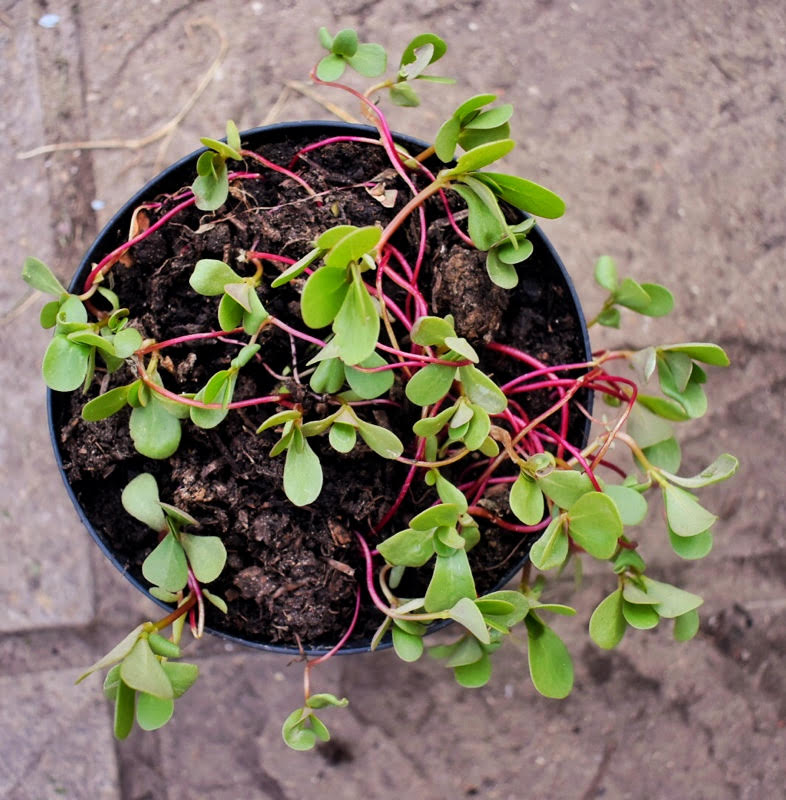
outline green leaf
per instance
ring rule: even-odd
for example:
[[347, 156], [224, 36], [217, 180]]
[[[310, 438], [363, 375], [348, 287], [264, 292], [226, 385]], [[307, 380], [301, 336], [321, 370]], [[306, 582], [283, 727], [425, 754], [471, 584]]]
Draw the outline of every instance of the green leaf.
[[675, 640], [682, 642], [690, 640], [695, 636], [699, 629], [700, 621], [698, 611], [692, 610], [675, 618], [673, 635]]
[[133, 727], [135, 715], [135, 703], [136, 693], [133, 689], [123, 682], [119, 681], [115, 698], [114, 729], [114, 735], [119, 740], [124, 740], [130, 733]]
[[456, 368], [444, 365], [434, 364], [430, 364], [418, 370], [411, 378], [407, 384], [405, 391], [407, 398], [416, 405], [425, 406], [435, 403], [449, 392], [456, 374]]
[[377, 545], [377, 549], [389, 564], [417, 567], [423, 566], [434, 554], [433, 530], [426, 531], [410, 529], [406, 529], [393, 535]]
[[512, 289], [517, 285], [519, 280], [518, 273], [515, 267], [502, 261], [499, 256], [499, 248], [493, 248], [488, 250], [486, 261], [486, 269], [491, 282], [504, 289]]
[[416, 36], [411, 40], [402, 53], [399, 68], [399, 73], [410, 79], [418, 76], [422, 70], [415, 71], [411, 69], [405, 71], [405, 68], [416, 63], [420, 64], [423, 59], [421, 54], [425, 54], [428, 59], [425, 66], [438, 61], [445, 53], [448, 47], [443, 39], [433, 33], [424, 33]]
[[331, 48], [332, 52], [337, 55], [346, 57], [354, 55], [357, 51], [359, 44], [358, 36], [355, 29], [341, 29], [336, 35], [332, 41]]
[[310, 695], [305, 704], [310, 708], [319, 709], [329, 707], [337, 707], [341, 708], [346, 707], [349, 703], [348, 698], [338, 698], [334, 695], [330, 693], [318, 693]]
[[456, 167], [447, 172], [451, 175], [457, 175], [478, 170], [504, 157], [514, 148], [515, 142], [509, 138], [481, 145], [465, 152], [457, 161]]
[[474, 189], [464, 184], [454, 183], [450, 187], [464, 199], [469, 211], [469, 235], [475, 245], [481, 250], [488, 250], [505, 235], [505, 223], [499, 219], [499, 214], [492, 211]]
[[[316, 735], [313, 730], [305, 725], [310, 715], [307, 709], [298, 709], [288, 716], [282, 727], [282, 736], [286, 744], [294, 750], [303, 751], [312, 749], [316, 743]], [[318, 70], [317, 75], [322, 80], [328, 80], [320, 75]]]
[[659, 317], [668, 315], [673, 310], [674, 304], [674, 300], [673, 296], [669, 290], [661, 285], [652, 283], [642, 283], [641, 287], [647, 293], [650, 298], [649, 304], [645, 307], [639, 310], [639, 313], [652, 317]]
[[597, 320], [598, 324], [616, 329], [620, 328], [621, 322], [621, 315], [618, 309], [614, 307], [604, 310], [598, 315]]
[[240, 135], [237, 127], [233, 120], [228, 120], [226, 124], [226, 133], [227, 145], [234, 153], [232, 157], [239, 161], [240, 156], [241, 144]]
[[397, 655], [400, 659], [406, 662], [413, 662], [418, 660], [421, 656], [424, 649], [423, 640], [421, 636], [413, 635], [404, 631], [399, 626], [394, 626], [392, 632], [392, 639], [394, 648]]
[[153, 586], [147, 589], [152, 596], [167, 603], [173, 603], [178, 601], [178, 594], [159, 588], [161, 587]]
[[59, 297], [68, 291], [57, 278], [47, 265], [38, 259], [33, 257], [27, 257], [23, 263], [22, 276], [23, 280], [35, 289], [44, 293]]
[[60, 307], [60, 300], [53, 300], [44, 305], [41, 310], [39, 319], [42, 328], [47, 329], [54, 327], [57, 322], [57, 317]]
[[243, 326], [244, 332], [250, 336], [254, 336], [259, 330], [262, 325], [270, 315], [264, 307], [257, 293], [254, 289], [250, 289], [248, 296], [250, 309], [243, 316]]
[[543, 519], [544, 511], [544, 501], [543, 494], [537, 483], [522, 471], [511, 487], [509, 501], [511, 509], [517, 518], [526, 525], [536, 525]]
[[105, 696], [110, 701], [114, 702], [116, 699], [120, 683], [121, 683], [120, 674], [120, 664], [116, 663], [106, 674], [102, 689]]
[[667, 518], [670, 528], [679, 536], [690, 537], [707, 531], [717, 519], [715, 515], [703, 508], [691, 493], [667, 483], [662, 489]]
[[172, 686], [158, 659], [154, 654], [146, 638], [139, 638], [121, 664], [120, 673], [123, 682], [137, 691], [144, 692], [163, 699], [171, 699], [174, 695]]
[[125, 510], [135, 518], [147, 525], [155, 531], [160, 532], [166, 529], [166, 523], [164, 514], [159, 503], [159, 495], [157, 483], [155, 477], [149, 473], [141, 473], [131, 480], [122, 491], [121, 502]]
[[248, 313], [251, 309], [251, 295], [254, 291], [249, 283], [244, 281], [239, 283], [227, 283], [224, 287], [224, 292]]
[[344, 453], [348, 453], [355, 447], [357, 434], [356, 428], [349, 424], [336, 422], [330, 427], [329, 434], [329, 440], [330, 444], [337, 452]]
[[177, 592], [184, 588], [188, 579], [186, 556], [181, 545], [170, 531], [148, 556], [143, 563], [142, 568], [143, 575], [149, 582], [172, 592]]
[[382, 229], [376, 226], [368, 226], [359, 228], [353, 228], [334, 244], [331, 247], [324, 261], [326, 268], [345, 268], [351, 263], [359, 261], [364, 254], [373, 252], [381, 237]]
[[474, 636], [465, 633], [458, 641], [448, 645], [431, 647], [429, 650], [429, 655], [434, 658], [445, 659], [445, 667], [456, 667], [474, 663], [481, 659], [485, 652], [482, 646]]
[[242, 283], [242, 279], [229, 265], [222, 261], [214, 259], [200, 259], [196, 264], [194, 270], [189, 279], [189, 284], [197, 293], [207, 296], [215, 296], [224, 294], [226, 284], [233, 284]]
[[559, 567], [564, 563], [568, 555], [569, 547], [569, 540], [564, 528], [563, 521], [560, 517], [552, 520], [544, 532], [531, 548], [530, 559], [535, 567], [543, 571]]
[[171, 662], [167, 661], [162, 663], [162, 667], [168, 678], [172, 686], [174, 699], [180, 697], [191, 687], [198, 677], [199, 670], [197, 666], [193, 664], [180, 662]]
[[482, 613], [473, 600], [465, 596], [458, 600], [456, 604], [450, 608], [449, 615], [451, 619], [457, 622], [467, 630], [479, 641], [484, 644], [490, 644], [490, 636]]
[[487, 683], [491, 676], [492, 668], [491, 661], [487, 653], [483, 653], [480, 659], [470, 664], [456, 666], [454, 669], [454, 675], [458, 684], [466, 688], [477, 688], [481, 687]]
[[142, 345], [142, 336], [135, 328], [127, 327], [115, 334], [113, 341], [115, 355], [119, 358], [125, 359], [133, 355]]
[[623, 604], [622, 590], [618, 588], [603, 600], [597, 607], [590, 618], [589, 629], [590, 636], [597, 645], [604, 649], [613, 649], [623, 639], [627, 626], [622, 610]]
[[119, 411], [127, 405], [129, 386], [119, 386], [102, 394], [85, 404], [82, 410], [82, 418], [91, 422], [105, 419]]
[[402, 107], [416, 107], [420, 105], [420, 98], [410, 84], [406, 82], [398, 82], [390, 87], [390, 98], [393, 103]]
[[197, 165], [198, 173], [202, 164], [206, 174], [200, 173], [192, 184], [191, 188], [196, 198], [196, 207], [201, 210], [208, 211], [214, 211], [221, 207], [227, 199], [229, 189], [226, 164], [224, 160], [219, 154], [208, 151], [199, 158]]
[[441, 611], [453, 608], [461, 598], [475, 599], [476, 595], [474, 581], [465, 550], [453, 550], [450, 556], [437, 556], [434, 570], [424, 600], [424, 606], [427, 612]]
[[165, 459], [172, 455], [178, 448], [181, 437], [181, 425], [179, 419], [173, 416], [154, 396], [147, 405], [138, 407], [132, 409], [129, 422], [129, 431], [137, 451], [143, 455], [155, 459]]
[[530, 609], [530, 605], [527, 599], [521, 592], [512, 590], [500, 590], [483, 596], [478, 602], [479, 606], [482, 601], [494, 601], [498, 600], [511, 604], [514, 609], [512, 612], [499, 615], [492, 615], [494, 619], [501, 622], [507, 627], [512, 627], [522, 621], [527, 615]]
[[501, 262], [512, 265], [521, 263], [529, 258], [532, 254], [534, 250], [534, 246], [530, 240], [523, 236], [515, 236], [515, 242], [508, 241], [495, 248], [498, 257]]
[[199, 583], [210, 583], [220, 575], [226, 562], [226, 549], [221, 539], [216, 536], [203, 536], [184, 533], [180, 533], [180, 540], [190, 565]]
[[364, 442], [376, 453], [383, 458], [390, 459], [398, 458], [403, 453], [403, 445], [396, 435], [392, 431], [377, 425], [363, 421], [358, 419], [357, 430]]
[[[674, 401], [666, 398], [643, 394], [637, 395], [637, 403], [652, 413], [658, 416], [671, 421], [686, 421], [691, 418], [680, 405]], [[663, 431], [671, 431], [671, 427], [663, 426]]]
[[[373, 373], [363, 372], [348, 365], [345, 369], [346, 379], [350, 387], [362, 399], [373, 399], [386, 393], [392, 387], [395, 378], [393, 369]], [[370, 356], [362, 361], [359, 365], [366, 368], [373, 368], [387, 365], [385, 359], [374, 351]]]
[[604, 494], [611, 498], [617, 508], [623, 525], [632, 526], [640, 524], [646, 516], [648, 505], [642, 494], [631, 488], [620, 485], [610, 484], [603, 487]]
[[473, 414], [466, 432], [463, 436], [463, 440], [466, 447], [472, 451], [480, 449], [487, 440], [491, 427], [491, 423], [488, 412], [477, 404], [471, 404]]
[[694, 477], [681, 477], [662, 469], [663, 476], [670, 482], [686, 488], [699, 488], [723, 481], [733, 476], [737, 471], [739, 464], [738, 459], [729, 453], [721, 455]]
[[287, 283], [300, 275], [315, 261], [324, 253], [322, 248], [316, 247], [311, 250], [274, 279], [271, 284], [271, 288], [277, 288]]
[[78, 684], [91, 674], [95, 672], [108, 667], [121, 661], [132, 649], [144, 628], [144, 624], [140, 624], [125, 636], [119, 643], [81, 674], [75, 683]]
[[660, 617], [653, 605], [636, 604], [623, 600], [623, 605], [622, 609], [625, 620], [629, 625], [637, 629], [644, 630], [648, 630], [656, 627], [660, 621]]
[[320, 361], [310, 379], [310, 386], [313, 391], [318, 393], [335, 394], [343, 387], [345, 380], [345, 368], [343, 363], [337, 358], [329, 358]]
[[438, 470], [434, 470], [435, 474], [435, 483], [438, 494], [443, 504], [453, 505], [458, 509], [459, 515], [467, 512], [468, 504], [466, 497], [460, 490], [441, 475]]
[[569, 533], [572, 539], [588, 553], [598, 559], [606, 559], [611, 557], [617, 549], [618, 539], [623, 534], [623, 527], [619, 512], [613, 500], [605, 494], [594, 491], [581, 496], [569, 509]]
[[640, 284], [630, 278], [625, 278], [617, 288], [614, 294], [614, 301], [618, 304], [637, 311], [648, 306], [651, 301], [650, 297]]
[[642, 575], [641, 579], [644, 585], [647, 595], [655, 601], [655, 609], [662, 618], [675, 618], [698, 608], [703, 602], [702, 598], [698, 596], [668, 584], [651, 579]]
[[665, 346], [657, 349], [663, 351], [684, 353], [694, 360], [714, 366], [728, 366], [730, 362], [728, 357], [722, 348], [714, 344], [708, 343], [693, 342]]
[[243, 307], [239, 304], [228, 294], [223, 294], [219, 303], [218, 312], [218, 319], [220, 327], [224, 331], [230, 331], [240, 327], [245, 313]]
[[[432, 417], [426, 417], [419, 420], [413, 425], [413, 431], [417, 436], [424, 437], [436, 435], [449, 421], [455, 412], [458, 406], [454, 405], [444, 409], [436, 415]], [[429, 405], [427, 403], [422, 405]]]
[[287, 452], [284, 469], [284, 490], [289, 500], [295, 505], [301, 507], [312, 503], [320, 494], [323, 481], [322, 469], [318, 458], [300, 431], [295, 427]]
[[49, 343], [44, 356], [42, 366], [42, 373], [46, 384], [51, 390], [66, 392], [74, 391], [82, 385], [88, 372], [90, 351], [88, 346], [72, 342], [64, 334], [56, 334]]
[[[189, 406], [189, 415], [192, 422], [197, 426], [204, 429], [212, 429], [221, 423], [226, 417], [229, 411], [225, 408], [204, 408], [196, 406]], [[206, 402], [205, 397], [206, 390], [210, 388], [212, 392], [223, 388], [224, 392], [229, 395], [230, 401], [234, 388], [236, 377], [233, 375], [231, 380], [226, 380], [227, 371], [223, 371], [212, 377], [206, 386], [201, 389], [193, 398], [200, 402]], [[222, 397], [214, 398], [214, 402], [223, 404], [226, 395], [222, 395]]]
[[328, 728], [317, 715], [312, 713], [309, 718], [312, 729], [314, 732], [315, 736], [323, 742], [326, 742], [330, 740], [330, 734]]
[[489, 129], [498, 127], [509, 121], [513, 113], [513, 108], [512, 104], [503, 104], [494, 108], [482, 111], [465, 123], [464, 127], [470, 129]]
[[136, 716], [139, 726], [144, 730], [149, 731], [156, 730], [162, 727], [171, 719], [174, 709], [174, 703], [173, 699], [165, 699], [159, 698], [147, 693], [142, 692], [138, 699], [136, 709]]
[[450, 117], [440, 127], [435, 138], [434, 145], [436, 154], [443, 163], [448, 163], [453, 160], [458, 142], [458, 138], [461, 131], [461, 127], [460, 120], [454, 117]]
[[423, 346], [436, 346], [444, 344], [446, 337], [456, 337], [453, 319], [450, 317], [443, 318], [434, 316], [422, 316], [417, 319], [414, 324], [410, 333], [411, 342]]
[[323, 267], [313, 272], [305, 283], [301, 297], [301, 313], [304, 323], [312, 328], [321, 328], [331, 323], [339, 312], [350, 288], [345, 269]]
[[502, 413], [507, 406], [507, 398], [501, 390], [488, 376], [472, 365], [459, 367], [459, 377], [467, 396], [472, 401], [490, 414]]
[[673, 438], [674, 432], [671, 424], [648, 410], [637, 401], [631, 409], [627, 425], [628, 433], [638, 444], [642, 449], [650, 447]]
[[440, 503], [429, 508], [419, 513], [411, 519], [410, 526], [416, 530], [430, 530], [436, 527], [441, 527], [446, 526], [450, 527], [455, 526], [460, 515], [462, 513], [461, 506], [450, 503]]
[[563, 215], [565, 210], [565, 203], [560, 197], [548, 189], [538, 184], [516, 176], [492, 172], [482, 172], [477, 177], [482, 180], [490, 180], [493, 184], [491, 188], [500, 198], [521, 210], [533, 215], [549, 219], [554, 219]]
[[528, 657], [531, 679], [537, 691], [547, 697], [561, 699], [569, 694], [573, 685], [573, 667], [571, 658], [563, 642], [552, 629], [547, 626], [534, 614], [530, 613], [524, 620], [528, 636]]
[[226, 615], [228, 612], [228, 606], [225, 600], [219, 596], [214, 594], [203, 588], [202, 590], [203, 594], [208, 601]]
[[676, 535], [673, 530], [669, 529], [669, 537], [671, 545], [675, 553], [682, 558], [688, 560], [697, 560], [703, 558], [711, 552], [713, 545], [713, 536], [710, 530], [688, 537]]
[[350, 366], [360, 363], [371, 356], [376, 346], [380, 328], [380, 318], [376, 307], [363, 281], [356, 275], [334, 320], [333, 329], [336, 335], [334, 341], [340, 351], [343, 362]]
[[382, 75], [385, 71], [387, 63], [387, 58], [385, 50], [381, 45], [373, 43], [360, 43], [355, 54], [346, 59], [350, 66], [363, 76], [372, 78]]
[[463, 337], [449, 336], [444, 339], [445, 344], [450, 350], [463, 358], [477, 363], [479, 359], [476, 351]]
[[594, 273], [595, 281], [603, 288], [612, 293], [616, 290], [619, 280], [617, 268], [614, 259], [609, 256], [605, 255], [599, 258], [596, 263]]
[[[435, 533], [436, 541], [448, 548], [457, 549], [464, 549], [466, 543], [464, 538], [460, 535], [455, 527], [449, 526], [440, 526]], [[439, 549], [437, 554], [443, 554]], [[439, 546], [435, 542], [435, 547]]]
[[332, 82], [338, 80], [344, 72], [346, 67], [346, 60], [340, 56], [331, 53], [320, 60], [317, 67], [316, 74], [318, 79], [322, 81]]
[[543, 493], [559, 507], [565, 509], [569, 508], [583, 495], [593, 490], [592, 483], [586, 474], [573, 470], [561, 470], [554, 470], [546, 475], [537, 479], [537, 483]]

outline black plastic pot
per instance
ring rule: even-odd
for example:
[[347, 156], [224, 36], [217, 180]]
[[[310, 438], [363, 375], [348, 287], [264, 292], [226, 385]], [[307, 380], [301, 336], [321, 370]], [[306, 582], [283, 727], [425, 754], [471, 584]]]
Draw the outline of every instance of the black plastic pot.
[[[142, 203], [191, 183], [196, 173], [196, 160], [205, 149], [200, 149], [171, 165], [131, 197], [106, 225], [85, 255], [69, 286], [70, 291], [79, 293], [92, 266], [108, 253], [126, 241], [134, 209]], [[270, 143], [284, 140], [291, 135], [316, 141], [330, 136], [347, 135], [379, 137], [374, 127], [315, 121], [272, 125], [244, 131], [241, 136], [244, 146], [254, 149]], [[64, 395], [48, 390], [47, 401], [50, 435], [56, 461], [70, 498], [89, 533], [104, 554], [133, 585], [164, 609], [171, 610], [169, 606], [150, 595], [146, 587], [137, 577], [126, 570], [88, 518], [65, 474], [56, 420]], [[590, 344], [583, 312], [571, 280], [560, 258], [537, 225], [528, 236], [534, 247], [533, 259], [537, 259], [543, 271], [550, 272], [549, 278], [563, 287], [565, 297], [570, 297], [583, 344], [577, 360], [589, 360], [591, 356]], [[222, 631], [206, 628], [211, 633], [235, 643], [267, 651], [297, 656], [299, 649], [236, 636]], [[360, 653], [369, 651], [370, 641], [367, 637], [351, 640], [341, 653]], [[428, 144], [402, 134], [395, 134], [396, 141], [417, 153]], [[499, 583], [499, 589], [510, 581], [529, 559], [525, 554], [510, 570]], [[590, 424], [587, 419], [580, 442], [573, 442], [580, 447], [587, 443]], [[306, 650], [309, 655], [318, 655], [330, 648], [325, 647]], [[378, 646], [389, 647], [391, 643], [389, 637]], [[432, 627], [443, 627], [446, 622]]]

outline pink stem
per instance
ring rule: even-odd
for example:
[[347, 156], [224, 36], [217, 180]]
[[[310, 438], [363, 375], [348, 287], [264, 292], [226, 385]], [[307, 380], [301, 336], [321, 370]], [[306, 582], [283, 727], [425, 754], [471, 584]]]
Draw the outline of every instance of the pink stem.
[[314, 196], [317, 194], [310, 185], [298, 175], [286, 168], [278, 165], [272, 162], [263, 156], [253, 151], [245, 150], [241, 150], [241, 155], [256, 161], [262, 164], [270, 169], [286, 176], [293, 180], [306, 190], [309, 195]]
[[247, 257], [279, 262], [290, 265], [296, 263], [296, 260], [285, 256], [271, 253], [250, 250], [246, 252]]
[[340, 651], [349, 639], [356, 626], [359, 615], [361, 604], [361, 592], [360, 585], [357, 585], [355, 607], [352, 619], [348, 628], [339, 641], [330, 651], [314, 660], [309, 662], [311, 667], [326, 661]]
[[297, 152], [293, 157], [288, 166], [291, 171], [294, 168], [300, 156], [311, 151], [331, 144], [343, 142], [354, 142], [365, 143], [382, 146], [381, 142], [372, 138], [356, 136], [334, 136], [306, 146]]

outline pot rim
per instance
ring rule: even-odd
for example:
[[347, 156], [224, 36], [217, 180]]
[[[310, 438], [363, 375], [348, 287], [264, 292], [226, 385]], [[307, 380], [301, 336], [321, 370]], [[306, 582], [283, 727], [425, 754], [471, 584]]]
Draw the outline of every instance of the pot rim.
[[[151, 179], [129, 199], [121, 207], [103, 227], [83, 257], [68, 286], [69, 292], [77, 291], [93, 263], [112, 249], [104, 244], [106, 239], [124, 241], [122, 231], [127, 230], [134, 209], [141, 203], [163, 193], [165, 186], [173, 182], [177, 187], [192, 181], [196, 160], [208, 148], [202, 147], [177, 160]], [[69, 497], [81, 521], [104, 555], [132, 585], [164, 610], [171, 611], [172, 606], [151, 595], [144, 583], [128, 571], [89, 520], [66, 476], [55, 423], [54, 407], [57, 393], [47, 388], [46, 400], [49, 434], [57, 467]], [[377, 129], [372, 126], [333, 121], [314, 121], [279, 122], [271, 125], [254, 127], [240, 133], [241, 139], [275, 139], [289, 131], [301, 136], [312, 131], [315, 135], [340, 134], [379, 136]], [[573, 282], [556, 250], [538, 224], [529, 232], [529, 238], [537, 240], [561, 275], [576, 314], [586, 360], [591, 360], [591, 347], [585, 317]], [[301, 651], [296, 647], [259, 641], [205, 626], [205, 631], [229, 642], [276, 654], [319, 656], [329, 652], [331, 646], [305, 648]], [[343, 647], [336, 655], [348, 655], [370, 652], [371, 637], [364, 637], [360, 642]], [[512, 580], [529, 558], [527, 550], [496, 586], [500, 589]], [[393, 136], [398, 143], [423, 149], [429, 146], [426, 141], [394, 131]], [[389, 632], [377, 646], [377, 650], [392, 647], [392, 640]], [[429, 634], [450, 624], [450, 619], [429, 625]], [[583, 443], [588, 441], [591, 422], [587, 417], [582, 437]], [[591, 412], [592, 397], [590, 393], [588, 403]]]

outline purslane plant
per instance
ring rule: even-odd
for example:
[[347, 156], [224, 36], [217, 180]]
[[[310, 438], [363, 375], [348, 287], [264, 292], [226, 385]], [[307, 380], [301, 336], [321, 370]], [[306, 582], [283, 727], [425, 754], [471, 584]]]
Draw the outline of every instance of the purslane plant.
[[[549, 697], [565, 697], [574, 683], [571, 657], [545, 615], [576, 613], [564, 604], [541, 601], [547, 573], [557, 573], [586, 555], [611, 565], [610, 592], [589, 617], [589, 635], [602, 649], [616, 646], [629, 628], [648, 629], [669, 618], [677, 640], [689, 640], [698, 630], [701, 597], [649, 576], [633, 529], [646, 519], [649, 493], [662, 494], [668, 538], [678, 557], [695, 560], [710, 552], [715, 516], [701, 505], [694, 491], [733, 476], [738, 460], [725, 453], [696, 475], [683, 478], [674, 424], [701, 417], [707, 410], [705, 366], [727, 367], [726, 353], [713, 343], [681, 343], [595, 353], [588, 362], [548, 365], [514, 346], [493, 341], [473, 344], [457, 334], [454, 318], [433, 312], [420, 282], [426, 243], [426, 201], [438, 197], [457, 240], [484, 253], [490, 281], [508, 291], [516, 286], [534, 248], [528, 237], [537, 217], [560, 217], [565, 205], [555, 193], [521, 177], [487, 169], [515, 147], [509, 133], [512, 108], [483, 93], [463, 102], [438, 129], [433, 145], [421, 153], [408, 153], [395, 142], [377, 99], [386, 91], [399, 106], [418, 106], [414, 81], [449, 82], [425, 71], [445, 53], [445, 43], [435, 34], [422, 34], [407, 45], [394, 74], [362, 92], [338, 82], [348, 67], [375, 79], [385, 72], [388, 57], [380, 45], [361, 43], [352, 29], [332, 35], [322, 28], [318, 39], [328, 52], [311, 72], [312, 80], [356, 97], [380, 133], [377, 141], [347, 135], [308, 145], [285, 167], [243, 148], [235, 124], [227, 123], [227, 143], [205, 138], [193, 186], [175, 196], [177, 204], [94, 266], [79, 294], [68, 292], [40, 260], [27, 259], [22, 275], [31, 286], [54, 297], [41, 312], [41, 324], [55, 331], [42, 365], [46, 384], [57, 391], [88, 390], [94, 379], [97, 356], [107, 376], [131, 364], [134, 380], [105, 389], [85, 404], [81, 415], [89, 422], [104, 419], [130, 406], [129, 431], [137, 451], [149, 459], [166, 459], [178, 449], [183, 425], [214, 428], [233, 410], [267, 406], [257, 431], [275, 430], [279, 437], [269, 456], [284, 459], [283, 490], [295, 507], [314, 503], [323, 488], [322, 465], [309, 440], [324, 435], [335, 452], [348, 453], [361, 443], [380, 457], [408, 465], [407, 477], [372, 532], [352, 531], [366, 568], [345, 634], [330, 652], [306, 663], [304, 703], [285, 720], [282, 737], [294, 749], [309, 749], [330, 734], [316, 711], [348, 701], [310, 690], [310, 670], [339, 651], [354, 632], [363, 592], [383, 616], [372, 647], [389, 633], [399, 658], [414, 662], [427, 650], [423, 637], [434, 620], [452, 620], [461, 627], [454, 642], [427, 648], [466, 687], [482, 686], [491, 678], [492, 656], [517, 625], [525, 630], [530, 672], [536, 690]], [[322, 202], [296, 170], [301, 157], [340, 139], [382, 146], [409, 196], [386, 227], [341, 225], [322, 231], [301, 259], [251, 250], [234, 256], [233, 264], [211, 258], [197, 261], [188, 282], [197, 295], [219, 298], [217, 328], [155, 342], [104, 283], [120, 256], [187, 208], [219, 209], [232, 187], [275, 169], [301, 186], [305, 202]], [[142, 472], [123, 490], [123, 507], [160, 537], [141, 567], [155, 597], [176, 607], [165, 619], [140, 625], [85, 674], [110, 666], [104, 689], [116, 707], [116, 735], [127, 736], [135, 717], [142, 728], [159, 728], [172, 715], [172, 702], [195, 681], [197, 668], [175, 660], [186, 615], [196, 636], [201, 635], [206, 599], [225, 612], [226, 604], [202, 586], [219, 577], [227, 557], [220, 538], [186, 532], [198, 522], [186, 512], [160, 501], [155, 478]], [[530, 563], [542, 574], [533, 580], [528, 567], [518, 587], [478, 596], [468, 552], [496, 526], [531, 540]], [[595, 281], [610, 294], [591, 324], [619, 327], [622, 308], [658, 318], [672, 311], [673, 297], [663, 285], [620, 278], [612, 258], [604, 256], [595, 264]], [[205, 340], [230, 342], [235, 354], [194, 393], [167, 390], [159, 372], [166, 349]], [[300, 342], [306, 355], [272, 394], [234, 400], [238, 376], [252, 361], [267, 367], [262, 331]], [[592, 439], [580, 451], [567, 440], [570, 412], [588, 392], [607, 402]], [[389, 402], [395, 394], [419, 415], [407, 439], [369, 420], [368, 406]], [[269, 314], [262, 299], [275, 291], [298, 297], [302, 327]], [[413, 264], [392, 244], [393, 235], [414, 218], [419, 241]], [[419, 597], [399, 596], [404, 572], [414, 568], [430, 570], [426, 591]], [[403, 501], [420, 482], [425, 505], [398, 531], [392, 527]], [[521, 407], [521, 395], [549, 391], [553, 404], [530, 419]], [[485, 355], [507, 360], [516, 376], [499, 385], [483, 364]], [[320, 400], [316, 417], [291, 392], [292, 383]], [[632, 470], [612, 458], [612, 446], [632, 455]], [[97, 292], [111, 308], [98, 311], [92, 301]], [[425, 165], [435, 158], [444, 165], [434, 173]], [[455, 208], [465, 208], [466, 231]], [[277, 269], [271, 280], [262, 263]], [[473, 469], [449, 471], [457, 463]]]

